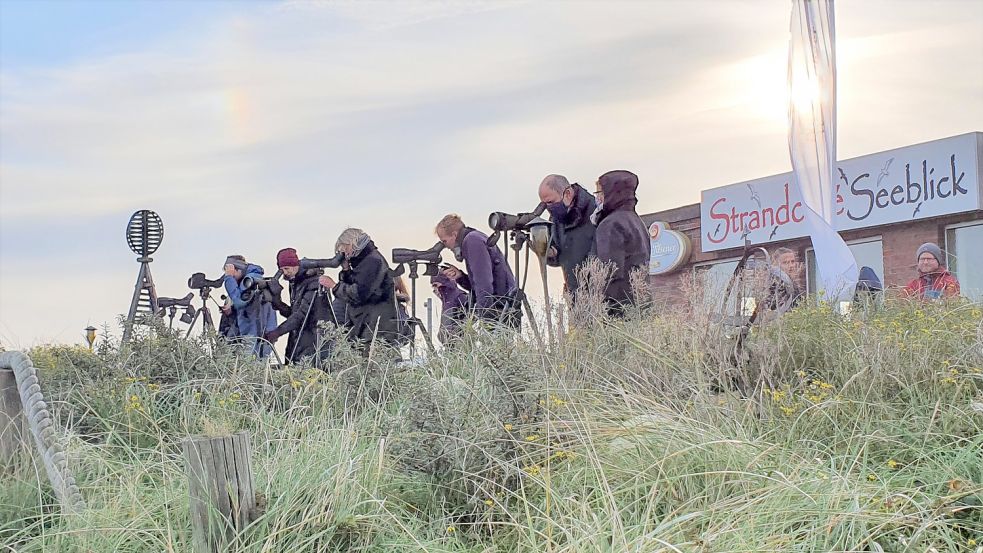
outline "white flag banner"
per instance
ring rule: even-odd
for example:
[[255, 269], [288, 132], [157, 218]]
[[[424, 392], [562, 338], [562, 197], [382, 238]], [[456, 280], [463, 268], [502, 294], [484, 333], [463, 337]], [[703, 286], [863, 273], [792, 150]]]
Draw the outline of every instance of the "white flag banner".
[[834, 13], [833, 0], [792, 0], [791, 30], [788, 67], [789, 101], [789, 146], [792, 168], [806, 209], [804, 215], [816, 257], [818, 289], [826, 300], [849, 301], [853, 296], [859, 272], [854, 256], [832, 225], [834, 210], [834, 165], [836, 161], [836, 78]]

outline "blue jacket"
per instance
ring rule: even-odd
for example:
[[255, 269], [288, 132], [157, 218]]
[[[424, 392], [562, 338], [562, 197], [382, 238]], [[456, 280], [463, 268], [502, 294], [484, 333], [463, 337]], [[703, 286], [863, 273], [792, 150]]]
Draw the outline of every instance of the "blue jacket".
[[[262, 267], [254, 264], [248, 264], [242, 282], [237, 282], [234, 277], [225, 275], [224, 285], [229, 298], [236, 313], [239, 337], [244, 338], [262, 338], [266, 332], [274, 330], [277, 326], [276, 315], [270, 303], [262, 300], [262, 293], [255, 293], [247, 300], [243, 298], [245, 290], [243, 283], [247, 278], [258, 280], [263, 277], [264, 271]], [[258, 341], [254, 344], [253, 352], [260, 357], [264, 357], [269, 354], [271, 347], [266, 342]]]

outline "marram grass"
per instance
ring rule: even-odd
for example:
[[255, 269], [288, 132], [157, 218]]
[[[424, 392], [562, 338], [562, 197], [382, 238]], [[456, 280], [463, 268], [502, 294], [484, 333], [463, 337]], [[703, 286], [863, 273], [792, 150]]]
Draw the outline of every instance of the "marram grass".
[[970, 304], [929, 305], [890, 302], [845, 319], [820, 307], [803, 307], [752, 335], [738, 376], [730, 362], [729, 344], [705, 317], [651, 308], [618, 322], [584, 322], [558, 337], [547, 355], [528, 342], [485, 334], [471, 336], [457, 348], [412, 368], [365, 363], [352, 352], [341, 352], [330, 373], [300, 367], [273, 371], [206, 342], [186, 342], [159, 329], [125, 347], [105, 344], [97, 354], [61, 345], [31, 350], [57, 417], [66, 430], [69, 454], [89, 509], [77, 516], [62, 516], [39, 469], [29, 462], [5, 470], [0, 493], [0, 551], [103, 552], [191, 551], [187, 486], [179, 444], [186, 435], [250, 431], [261, 515], [229, 547], [238, 552], [400, 551], [469, 552], [981, 551], [983, 536], [983, 360], [980, 307]]

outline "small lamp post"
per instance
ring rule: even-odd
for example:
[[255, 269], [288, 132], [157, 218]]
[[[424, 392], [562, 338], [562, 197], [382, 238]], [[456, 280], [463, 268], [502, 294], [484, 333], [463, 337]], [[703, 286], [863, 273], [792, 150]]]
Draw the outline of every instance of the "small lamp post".
[[88, 344], [89, 350], [92, 351], [94, 343], [96, 339], [96, 328], [90, 325], [84, 329], [85, 331], [85, 338]]

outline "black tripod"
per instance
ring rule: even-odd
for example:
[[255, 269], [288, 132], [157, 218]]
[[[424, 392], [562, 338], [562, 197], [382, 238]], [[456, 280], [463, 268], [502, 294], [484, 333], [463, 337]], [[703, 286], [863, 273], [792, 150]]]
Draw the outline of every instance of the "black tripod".
[[199, 289], [199, 294], [203, 303], [202, 307], [198, 309], [190, 323], [186, 334], [186, 338], [190, 337], [196, 323], [200, 316], [203, 322], [203, 332], [207, 333], [215, 329], [213, 321], [208, 304], [212, 287], [208, 286], [204, 286]]
[[430, 334], [424, 324], [416, 315], [417, 279], [421, 276], [433, 276], [439, 273], [439, 268], [436, 263], [422, 262], [424, 266], [422, 274], [419, 269], [421, 262], [416, 260], [411, 260], [406, 263], [405, 265], [401, 263], [393, 272], [394, 276], [399, 276], [406, 272], [406, 265], [408, 265], [409, 269], [408, 276], [411, 283], [411, 301], [410, 316], [406, 322], [414, 331], [413, 336], [410, 341], [410, 351], [411, 357], [415, 357], [416, 350], [415, 341], [416, 330], [419, 329], [431, 353], [435, 351]]

